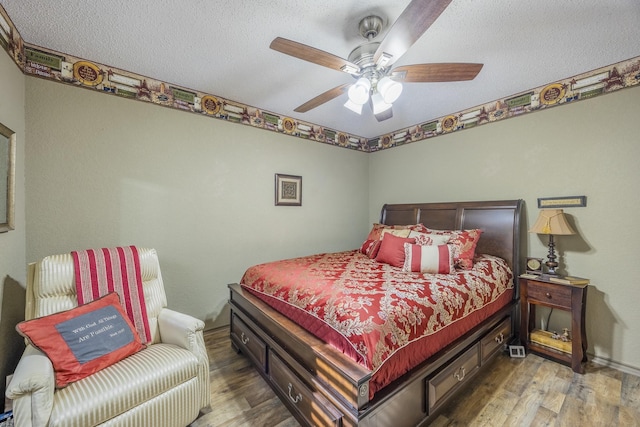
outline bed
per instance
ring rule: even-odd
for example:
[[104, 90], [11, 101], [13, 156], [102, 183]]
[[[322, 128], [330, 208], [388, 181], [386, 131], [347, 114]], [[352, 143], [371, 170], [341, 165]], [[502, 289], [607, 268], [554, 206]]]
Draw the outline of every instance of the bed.
[[[340, 264], [341, 298], [354, 292], [355, 287], [344, 283], [345, 271], [350, 271], [349, 278], [364, 274], [366, 283], [362, 289], [373, 289], [374, 276], [399, 277], [402, 294], [418, 292], [421, 286], [437, 289], [448, 289], [474, 275], [474, 270], [486, 270], [508, 282], [507, 286], [497, 285], [485, 292], [486, 300], [481, 309], [464, 307], [465, 317], [441, 319], [426, 336], [439, 338], [428, 345], [423, 337], [411, 336], [412, 327], [402, 326], [389, 335], [399, 342], [395, 348], [387, 341], [380, 345], [386, 352], [383, 358], [378, 351], [367, 353], [357, 340], [371, 341], [369, 335], [363, 339], [359, 331], [372, 329], [359, 324], [359, 329], [350, 324], [347, 329], [333, 331], [317, 319], [328, 316], [306, 316], [303, 309], [309, 300], [318, 300], [318, 295], [306, 295], [296, 289], [296, 304], [282, 300], [279, 278], [259, 280], [260, 274], [274, 270], [273, 266], [255, 266], [247, 270], [241, 283], [229, 285], [231, 314], [230, 338], [235, 349], [247, 356], [300, 423], [304, 425], [385, 426], [408, 426], [425, 425], [435, 418], [442, 407], [488, 364], [512, 339], [516, 330], [519, 292], [515, 278], [519, 276], [521, 236], [520, 220], [522, 200], [446, 203], [388, 204], [382, 207], [380, 223], [390, 226], [422, 224], [432, 230], [481, 230], [482, 234], [477, 243], [475, 263], [466, 272], [436, 276], [450, 281], [450, 285], [441, 287], [429, 277], [427, 283], [413, 283], [404, 276], [392, 267], [377, 265], [358, 250], [280, 261], [277, 270], [284, 264], [294, 264], [300, 269], [290, 274], [295, 282], [304, 282], [309, 266]], [[420, 317], [422, 313], [410, 310], [412, 316]], [[327, 302], [322, 309], [334, 310]], [[356, 329], [358, 333], [344, 333]]]

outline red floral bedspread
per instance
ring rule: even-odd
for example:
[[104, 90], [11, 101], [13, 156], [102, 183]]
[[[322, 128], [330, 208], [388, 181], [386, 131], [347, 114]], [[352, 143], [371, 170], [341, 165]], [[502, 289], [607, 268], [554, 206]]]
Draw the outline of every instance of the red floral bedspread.
[[[504, 260], [483, 254], [477, 258], [473, 268], [448, 275], [440, 274], [406, 273], [387, 264], [377, 262], [356, 251], [322, 254], [256, 265], [246, 271], [241, 281], [242, 286], [320, 338], [330, 343], [376, 374], [395, 353], [403, 356], [404, 362], [393, 361], [390, 372], [383, 372], [371, 390], [371, 394], [437, 351], [510, 301], [513, 287], [511, 271]], [[462, 330], [448, 331], [455, 324], [463, 325]], [[432, 336], [438, 336], [438, 343], [425, 340]], [[492, 305], [496, 306], [485, 313], [481, 309]]]

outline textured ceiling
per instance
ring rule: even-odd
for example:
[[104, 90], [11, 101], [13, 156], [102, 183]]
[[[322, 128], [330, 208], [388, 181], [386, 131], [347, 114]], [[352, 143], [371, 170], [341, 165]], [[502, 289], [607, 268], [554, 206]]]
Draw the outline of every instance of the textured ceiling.
[[449, 83], [406, 83], [400, 99], [393, 104], [393, 119], [378, 122], [366, 109], [361, 117], [343, 107], [344, 95], [304, 114], [293, 112], [294, 108], [334, 86], [354, 81], [349, 75], [300, 60], [269, 49], [270, 42], [279, 35], [346, 58], [352, 49], [363, 42], [357, 31], [359, 19], [373, 13], [383, 16], [386, 31], [410, 1], [330, 0], [221, 1], [217, 0], [105, 0], [89, 2], [82, 0], [0, 0], [3, 6], [26, 42], [309, 122], [365, 137], [374, 137], [631, 58], [640, 56], [640, 0], [483, 0], [454, 0], [435, 23], [395, 65], [432, 62], [484, 62], [484, 67], [474, 81]]

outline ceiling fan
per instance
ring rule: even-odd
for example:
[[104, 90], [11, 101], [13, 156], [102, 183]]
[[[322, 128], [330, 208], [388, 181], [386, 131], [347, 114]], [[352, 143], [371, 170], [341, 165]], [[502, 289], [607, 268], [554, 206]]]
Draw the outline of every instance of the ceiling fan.
[[271, 42], [270, 48], [294, 57], [336, 70], [350, 74], [357, 79], [355, 83], [349, 83], [338, 86], [323, 93], [297, 107], [294, 111], [304, 113], [348, 92], [348, 99], [344, 106], [361, 115], [363, 105], [369, 103], [377, 120], [382, 121], [392, 117], [391, 104], [399, 97], [402, 90], [402, 82], [441, 82], [473, 80], [484, 64], [468, 63], [436, 63], [405, 65], [392, 68], [393, 64], [415, 43], [449, 5], [452, 0], [412, 0], [392, 26], [385, 37], [380, 41], [372, 41], [382, 29], [383, 21], [379, 16], [368, 16], [360, 21], [359, 32], [368, 41], [354, 49], [346, 59], [301, 43], [278, 37]]

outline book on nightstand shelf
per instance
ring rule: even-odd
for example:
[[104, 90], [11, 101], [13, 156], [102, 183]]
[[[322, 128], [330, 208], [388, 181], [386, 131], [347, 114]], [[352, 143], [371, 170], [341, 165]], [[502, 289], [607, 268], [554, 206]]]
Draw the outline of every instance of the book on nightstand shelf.
[[570, 354], [572, 353], [572, 345], [571, 341], [566, 341], [556, 334], [551, 332], [535, 329], [530, 334], [530, 341], [537, 344], [552, 348], [559, 351]]
[[571, 285], [585, 285], [590, 283], [590, 279], [573, 276], [549, 276], [549, 281], [556, 283]]

